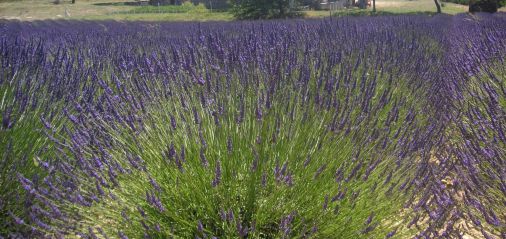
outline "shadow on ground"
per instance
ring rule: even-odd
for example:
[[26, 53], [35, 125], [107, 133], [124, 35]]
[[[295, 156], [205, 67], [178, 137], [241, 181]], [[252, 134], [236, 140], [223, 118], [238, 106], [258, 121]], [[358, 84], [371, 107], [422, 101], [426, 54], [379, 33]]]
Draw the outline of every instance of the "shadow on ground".
[[135, 2], [107, 2], [105, 3], [95, 3], [92, 5], [101, 6], [124, 6], [126, 5], [131, 6], [135, 6], [139, 4]]
[[362, 10], [347, 10], [343, 11], [340, 11], [333, 14], [333, 16], [337, 16], [335, 17], [342, 16], [385, 16], [406, 15], [429, 15], [431, 16], [436, 14], [436, 12], [426, 11], [403, 12], [401, 12], [379, 11], [373, 12], [369, 10], [366, 11]]

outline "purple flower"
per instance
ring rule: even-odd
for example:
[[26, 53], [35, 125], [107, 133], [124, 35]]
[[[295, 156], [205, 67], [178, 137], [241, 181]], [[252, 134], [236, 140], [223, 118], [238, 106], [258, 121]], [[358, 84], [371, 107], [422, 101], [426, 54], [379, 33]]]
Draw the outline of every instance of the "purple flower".
[[267, 184], [267, 175], [264, 171], [262, 174], [261, 181], [262, 188], [263, 186], [264, 188]]
[[288, 238], [292, 230], [292, 228], [291, 227], [297, 213], [296, 212], [295, 210], [288, 215], [282, 218], [280, 223], [279, 228], [283, 235], [283, 238]]
[[327, 195], [325, 195], [324, 200], [323, 207], [323, 211], [325, 211], [327, 209], [329, 201], [329, 196]]
[[161, 188], [157, 182], [150, 176], [149, 179], [150, 183], [156, 191], [160, 192], [162, 191]]
[[217, 160], [215, 170], [215, 176], [212, 182], [212, 186], [215, 187], [219, 185], [221, 181], [222, 172], [221, 171], [221, 165], [220, 160]]
[[25, 223], [24, 220], [18, 217], [11, 212], [9, 210], [9, 215], [13, 218], [16, 224], [21, 225]]
[[97, 192], [98, 192], [100, 196], [104, 196], [105, 194], [103, 190], [101, 185], [100, 185], [98, 181], [96, 181], [96, 186]]
[[256, 171], [256, 170], [258, 166], [259, 160], [259, 156], [256, 150], [254, 148], [253, 151], [253, 157], [254, 155], [253, 161], [251, 167], [251, 171], [254, 171], [252, 172]]
[[144, 210], [139, 206], [137, 206], [137, 209], [141, 216], [144, 218], [146, 217], [146, 214]]
[[385, 238], [387, 238], [385, 239], [391, 238], [395, 235], [397, 230], [396, 229], [392, 231], [387, 234]]
[[209, 163], [205, 155], [204, 148], [201, 148], [200, 151], [200, 158], [202, 166], [207, 167], [205, 168], [209, 167]]
[[201, 119], [199, 114], [198, 113], [198, 112], [195, 107], [191, 110], [193, 111], [195, 124], [200, 125], [201, 123]]
[[170, 122], [173, 129], [175, 130], [177, 126], [176, 124], [176, 120], [174, 116], [172, 115], [170, 115]]
[[328, 164], [324, 164], [320, 166], [315, 173], [313, 179], [316, 180], [325, 169], [326, 169], [327, 165]]
[[222, 221], [226, 221], [227, 219], [227, 213], [224, 209], [220, 209], [219, 214]]
[[203, 85], [206, 83], [202, 76], [199, 76], [196, 81], [198, 83], [196, 84]]
[[237, 232], [239, 235], [239, 237], [243, 238], [247, 238], [248, 234], [249, 231], [247, 226], [243, 226], [239, 220], [237, 220], [236, 223], [236, 228]]
[[232, 138], [229, 136], [228, 135], [227, 142], [227, 149], [229, 154], [231, 154], [233, 150]]
[[204, 229], [204, 226], [203, 226], [201, 221], [199, 220], [198, 219], [197, 227], [197, 231], [201, 233], [203, 233]]
[[127, 222], [130, 222], [130, 218], [129, 218], [125, 209], [124, 208], [121, 212], [121, 215], [123, 219]]
[[2, 127], [5, 129], [9, 129], [13, 127], [14, 123], [11, 118], [12, 116], [12, 108], [10, 107], [8, 107], [3, 113], [2, 123]]
[[96, 239], [98, 239], [97, 235], [95, 234], [93, 229], [92, 227], [88, 227], [88, 234], [89, 234], [91, 238]]
[[234, 213], [232, 209], [229, 209], [227, 216], [227, 220], [231, 222], [235, 220], [235, 218]]
[[257, 106], [256, 111], [256, 116], [257, 120], [260, 120], [258, 121], [262, 120], [263, 113], [261, 108], [259, 107], [261, 106]]
[[374, 217], [374, 212], [371, 212], [371, 213], [367, 219], [365, 223], [365, 225], [369, 225], [372, 221]]

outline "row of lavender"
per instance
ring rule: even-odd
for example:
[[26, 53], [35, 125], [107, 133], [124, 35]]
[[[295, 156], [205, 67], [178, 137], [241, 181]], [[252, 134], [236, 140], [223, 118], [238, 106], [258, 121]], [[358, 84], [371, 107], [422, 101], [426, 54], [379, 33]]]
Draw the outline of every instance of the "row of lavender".
[[[445, 123], [444, 133], [440, 137], [441, 144], [436, 147], [433, 159], [427, 159], [425, 177], [432, 180], [426, 184], [426, 191], [432, 194], [417, 202], [421, 211], [425, 207], [425, 212], [432, 221], [422, 235], [437, 235], [439, 228], [444, 228], [448, 231], [463, 231], [468, 235], [487, 238], [506, 238], [506, 177], [504, 169], [506, 161], [505, 120], [506, 104], [506, 66], [505, 57], [506, 26], [504, 22], [504, 15], [488, 16], [468, 17], [460, 16], [452, 24], [465, 27], [453, 28], [442, 39], [446, 45], [447, 53], [440, 78], [435, 85], [438, 89], [435, 95], [437, 99], [434, 103], [441, 106], [439, 114]], [[461, 39], [456, 41], [453, 36], [457, 36]]]
[[[465, 16], [349, 18], [327, 21], [297, 21], [185, 24], [90, 22], [6, 22], [1, 24], [0, 87], [2, 94], [2, 179], [0, 209], [2, 236], [62, 237], [69, 234], [87, 237], [171, 237], [178, 238], [247, 237], [251, 238], [292, 237], [346, 238], [411, 237], [448, 237], [477, 232], [487, 236], [504, 237], [504, 159], [504, 91], [505, 17], [498, 15], [472, 19]], [[460, 226], [470, 221], [475, 225], [465, 228]]]

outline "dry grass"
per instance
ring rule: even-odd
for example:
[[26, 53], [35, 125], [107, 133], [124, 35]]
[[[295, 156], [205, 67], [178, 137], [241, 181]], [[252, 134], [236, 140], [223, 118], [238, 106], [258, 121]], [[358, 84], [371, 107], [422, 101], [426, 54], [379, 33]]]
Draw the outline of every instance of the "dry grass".
[[51, 0], [23, 0], [21, 1], [0, 2], [0, 19], [13, 19], [29, 21], [32, 20], [57, 19], [98, 20], [138, 20], [161, 21], [224, 21], [233, 19], [231, 14], [224, 12], [194, 13], [152, 13], [132, 14], [124, 13], [138, 8], [137, 6], [124, 3], [135, 3], [135, 0], [76, 0], [76, 4], [71, 4], [70, 0], [66, 0], [60, 4], [53, 4]]
[[[81, 19], [89, 17], [106, 15], [116, 11], [129, 10], [135, 7], [121, 4], [130, 0], [106, 0], [102, 1], [96, 0], [76, 0], [76, 4], [71, 4], [68, 0], [60, 4], [53, 4], [51, 0], [21, 0], [23, 1], [0, 2], [0, 18], [8, 19], [29, 20], [56, 19], [64, 18], [71, 19]], [[97, 5], [95, 4], [106, 3], [103, 5]], [[67, 10], [68, 15], [65, 14]]]
[[[436, 12], [436, 7], [433, 0], [400, 0], [390, 1], [386, 0], [382, 1], [381, 0], [376, 3], [378, 10], [391, 12], [396, 13], [400, 13], [408, 11], [417, 12]], [[444, 7], [442, 7], [442, 12], [450, 14], [456, 14], [465, 12], [469, 9], [467, 6], [451, 3], [444, 3]]]

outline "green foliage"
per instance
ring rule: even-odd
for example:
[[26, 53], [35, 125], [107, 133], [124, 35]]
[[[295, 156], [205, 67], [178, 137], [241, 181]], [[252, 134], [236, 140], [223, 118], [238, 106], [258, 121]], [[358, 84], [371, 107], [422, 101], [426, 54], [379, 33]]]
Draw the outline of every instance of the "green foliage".
[[300, 4], [303, 6], [308, 6], [314, 9], [317, 9], [319, 6], [321, 1], [319, 0], [300, 0]]
[[300, 13], [296, 11], [296, 4], [299, 2], [295, 0], [232, 0], [233, 7], [232, 12], [236, 18], [241, 19], [265, 19], [282, 18], [293, 17], [301, 15]]
[[[143, 225], [162, 228], [151, 238], [194, 238], [208, 234], [223, 238], [240, 238], [237, 227], [256, 228], [247, 238], [381, 238], [396, 226], [397, 221], [385, 220], [400, 211], [408, 194], [388, 194], [390, 187], [412, 176], [413, 172], [401, 165], [389, 184], [383, 178], [396, 162], [394, 147], [388, 146], [384, 151], [378, 152], [373, 141], [365, 141], [370, 128], [380, 128], [385, 124], [393, 107], [393, 102], [383, 108], [378, 94], [373, 100], [375, 120], [366, 120], [350, 134], [343, 132], [329, 132], [326, 125], [336, 113], [335, 108], [322, 112], [316, 108], [304, 109], [303, 100], [294, 94], [290, 78], [280, 91], [272, 97], [272, 106], [268, 111], [264, 111], [261, 119], [255, 118], [256, 95], [262, 94], [269, 86], [260, 82], [257, 87], [243, 87], [237, 76], [232, 76], [230, 94], [217, 96], [217, 101], [226, 106], [218, 125], [208, 108], [201, 106], [200, 97], [206, 89], [189, 91], [175, 84], [169, 86], [174, 89], [172, 97], [146, 106], [148, 110], [144, 119], [146, 127], [142, 133], [136, 134], [127, 128], [111, 127], [113, 138], [117, 144], [111, 155], [119, 159], [138, 156], [142, 161], [145, 171], [122, 175], [118, 181], [120, 186], [111, 190], [118, 200], [109, 200], [84, 208], [83, 228], [106, 224], [107, 234], [114, 235], [122, 230], [130, 239], [144, 236]], [[358, 164], [349, 160], [360, 149], [360, 158], [369, 163], [382, 158], [382, 164], [364, 181], [365, 167], [357, 171], [357, 177], [338, 186], [335, 179], [339, 167], [348, 168], [343, 175], [348, 175]], [[367, 69], [365, 65], [358, 65], [353, 77], [362, 79], [359, 83], [370, 84], [375, 78], [378, 82], [378, 92], [391, 87], [388, 75], [373, 77], [374, 72]], [[390, 97], [419, 109], [423, 104], [418, 97], [408, 98], [402, 92], [410, 91], [404, 80], [394, 85], [398, 90]], [[146, 190], [156, 193], [164, 207], [163, 212], [146, 202]], [[377, 229], [365, 235], [360, 233], [365, 229], [364, 222], [373, 214]], [[184, 155], [185, 165], [179, 165], [168, 157], [172, 147], [178, 155]], [[280, 229], [283, 219], [290, 215], [294, 216], [290, 230], [284, 234]], [[280, 180], [274, 172], [281, 167], [294, 182]], [[309, 83], [311, 92], [320, 92], [315, 73]], [[246, 109], [243, 123], [237, 124], [237, 109]], [[356, 108], [349, 113], [352, 119], [360, 118], [363, 110]], [[391, 136], [404, 125], [401, 121], [392, 125]], [[347, 190], [346, 196], [334, 202], [325, 202]], [[409, 113], [407, 108], [399, 110], [399, 119], [405, 118]], [[213, 185], [216, 178], [216, 167], [221, 169], [220, 183]], [[346, 97], [347, 91], [341, 89], [338, 95], [342, 101]], [[153, 190], [151, 179], [158, 183], [159, 191]], [[347, 62], [356, 62], [356, 55], [349, 55]], [[360, 91], [358, 87], [349, 93], [357, 96]], [[224, 213], [235, 215], [233, 219], [223, 217]], [[343, 66], [337, 66], [331, 71], [341, 71]], [[173, 126], [169, 123], [172, 117], [177, 124]], [[227, 80], [213, 76], [224, 84]], [[193, 122], [195, 118], [199, 119], [199, 127]], [[141, 209], [149, 216], [140, 216]], [[194, 138], [206, 139], [204, 144]], [[317, 72], [317, 68], [311, 68], [311, 72]], [[125, 163], [124, 168], [132, 167]]]
[[[464, 5], [469, 5], [470, 0], [444, 0], [444, 2], [448, 2]], [[497, 0], [497, 4], [499, 8], [502, 7], [506, 6], [506, 0]]]
[[[29, 214], [30, 196], [23, 189], [18, 177], [20, 175], [31, 178], [35, 176], [42, 177], [45, 175], [45, 171], [40, 164], [40, 158], [47, 159], [53, 157], [54, 150], [50, 141], [44, 132], [44, 128], [41, 122], [40, 117], [44, 115], [41, 108], [25, 108], [21, 109], [14, 99], [15, 88], [5, 83], [0, 89], [0, 118], [8, 117], [12, 123], [11, 127], [0, 126], [0, 238], [5, 235], [12, 233], [24, 232], [29, 229], [24, 225], [20, 225], [13, 222], [13, 215], [17, 215], [23, 217]], [[61, 120], [53, 122], [55, 125], [54, 132], [61, 130]], [[23, 73], [17, 73], [20, 75], [19, 79], [26, 77]], [[25, 89], [33, 94], [36, 89]], [[62, 105], [57, 103], [53, 106], [57, 108]], [[8, 111], [12, 114], [2, 114]], [[41, 98], [41, 102], [47, 100]]]

